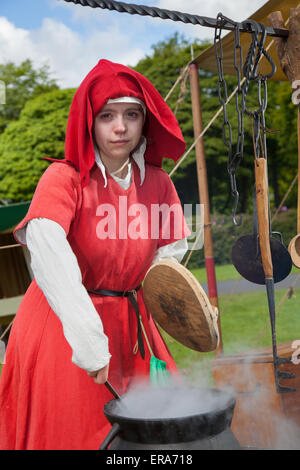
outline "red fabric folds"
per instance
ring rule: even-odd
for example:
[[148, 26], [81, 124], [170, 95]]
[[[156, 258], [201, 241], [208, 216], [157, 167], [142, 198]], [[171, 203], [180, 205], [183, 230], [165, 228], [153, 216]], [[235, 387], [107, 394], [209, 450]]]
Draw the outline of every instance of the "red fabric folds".
[[81, 183], [83, 187], [87, 185], [89, 180], [89, 173], [95, 161], [92, 132], [93, 120], [102, 107], [107, 103], [108, 99], [114, 99], [124, 96], [129, 96], [138, 98], [144, 102], [147, 108], [147, 116], [143, 133], [148, 143], [145, 155], [145, 161], [161, 168], [163, 158], [169, 158], [177, 161], [185, 150], [185, 143], [178, 123], [173, 113], [159, 93], [146, 77], [125, 66], [105, 60], [100, 60], [84, 79], [74, 96], [71, 107], [67, 127], [65, 147], [66, 163], [71, 163], [80, 171]]

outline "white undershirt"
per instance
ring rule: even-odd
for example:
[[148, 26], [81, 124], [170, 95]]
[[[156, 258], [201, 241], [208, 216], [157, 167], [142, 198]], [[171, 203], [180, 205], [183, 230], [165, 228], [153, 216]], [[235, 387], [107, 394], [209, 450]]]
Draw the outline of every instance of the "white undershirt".
[[[100, 369], [109, 363], [110, 357], [108, 339], [103, 331], [103, 326], [100, 318], [85, 287], [83, 286], [81, 272], [76, 258], [67, 239], [67, 235], [62, 227], [54, 221], [43, 218], [37, 218], [29, 221], [25, 227], [16, 233], [17, 238], [28, 247], [31, 257], [31, 267], [37, 283], [43, 292], [50, 306], [59, 318], [62, 324], [65, 337], [72, 349], [72, 362], [81, 368], [89, 372], [95, 371]], [[180, 262], [187, 250], [187, 239], [182, 239], [158, 249], [153, 260], [153, 263], [165, 258]], [[133, 166], [129, 165], [127, 175], [123, 180], [112, 175], [117, 182], [125, 189], [129, 188]], [[106, 169], [95, 159], [103, 174]]]

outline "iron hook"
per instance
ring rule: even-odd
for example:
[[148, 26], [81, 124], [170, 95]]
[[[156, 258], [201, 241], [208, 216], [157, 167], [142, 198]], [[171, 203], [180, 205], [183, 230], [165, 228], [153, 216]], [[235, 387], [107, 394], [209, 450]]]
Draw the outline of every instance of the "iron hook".
[[239, 199], [239, 194], [237, 190], [236, 190], [232, 193], [234, 197], [234, 203], [232, 215], [233, 224], [236, 226], [240, 226], [242, 222], [242, 217], [241, 215], [239, 221], [236, 220], [236, 216], [238, 203]]

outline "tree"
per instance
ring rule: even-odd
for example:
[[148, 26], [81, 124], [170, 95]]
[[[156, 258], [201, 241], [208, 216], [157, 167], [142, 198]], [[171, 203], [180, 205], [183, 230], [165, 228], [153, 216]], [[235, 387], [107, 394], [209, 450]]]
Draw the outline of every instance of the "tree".
[[10, 124], [0, 136], [0, 198], [14, 202], [30, 200], [32, 197], [40, 177], [50, 162], [41, 157], [64, 158], [64, 145], [66, 125], [70, 106], [75, 90], [68, 89], [66, 90], [55, 90], [42, 94], [27, 102], [18, 119]]
[[[10, 123], [0, 137], [0, 198], [17, 201], [31, 198], [37, 181], [48, 164], [41, 156], [62, 157], [64, 153], [64, 136], [71, 97], [75, 91], [60, 91], [56, 89], [49, 93], [39, 94], [44, 90], [56, 86], [44, 75], [36, 79], [35, 85], [31, 88], [27, 79], [20, 79], [15, 89], [15, 96], [19, 95], [26, 105], [17, 120], [12, 120], [19, 112], [12, 102], [11, 115], [7, 107], [6, 123]], [[279, 134], [267, 133], [269, 180], [272, 206], [278, 206], [297, 171], [297, 110], [291, 100], [291, 90], [288, 83], [269, 82], [268, 87], [268, 105], [266, 113], [266, 128], [273, 130], [280, 129]], [[176, 33], [173, 37], [152, 46], [152, 54], [140, 60], [135, 69], [145, 75], [156, 87], [164, 98], [168, 93], [191, 60], [191, 44], [197, 57], [209, 44], [196, 41], [192, 44]], [[223, 117], [222, 113], [205, 134], [204, 138], [211, 213], [230, 214], [234, 203], [231, 193], [227, 168], [228, 156], [222, 133]], [[253, 204], [254, 166], [254, 155], [252, 143], [251, 120], [245, 115], [244, 120], [245, 141], [243, 158], [237, 170], [236, 177], [239, 194], [238, 212], [251, 212]], [[189, 79], [186, 74], [183, 86], [178, 86], [167, 100], [169, 106], [175, 113], [182, 130], [188, 149], [194, 141], [193, 123]], [[198, 187], [195, 154], [193, 150], [172, 177], [182, 203], [198, 203]], [[201, 92], [203, 124], [205, 127], [220, 107], [218, 95], [218, 78], [216, 74], [203, 70], [199, 70], [199, 80]], [[232, 130], [234, 153], [237, 139], [237, 113], [234, 97], [227, 106], [228, 115]], [[252, 83], [247, 96], [247, 107], [252, 110], [258, 107], [257, 85]], [[229, 95], [236, 86], [236, 77], [225, 76]], [[168, 173], [175, 166], [171, 160], [165, 159], [164, 168]], [[297, 203], [294, 190], [288, 201], [289, 207], [295, 207]], [[28, 67], [30, 62], [26, 61]]]
[[[192, 45], [182, 36], [175, 34], [175, 35], [152, 46], [153, 53], [151, 56], [147, 56], [138, 63], [135, 69], [147, 77], [159, 91], [163, 98], [165, 98], [178, 78], [191, 60], [191, 45], [197, 55], [209, 45], [196, 40]], [[190, 91], [188, 76], [187, 79], [185, 83], [186, 89], [183, 91], [180, 85], [176, 88], [167, 101], [171, 109], [176, 112], [176, 116], [181, 128], [188, 148], [192, 144], [194, 139]], [[195, 161], [195, 154], [193, 150], [173, 176], [173, 180], [180, 198], [183, 203], [190, 203], [196, 201], [198, 197], [197, 181]], [[174, 164], [171, 160], [165, 159], [163, 166], [168, 173], [173, 168]]]
[[[295, 174], [297, 167], [296, 159], [297, 149], [296, 110], [291, 101], [291, 91], [288, 83], [268, 82], [268, 105], [266, 113], [266, 127], [272, 130], [280, 129], [280, 134], [267, 133], [269, 180], [272, 205], [278, 206]], [[153, 46], [153, 54], [142, 59], [136, 66], [136, 70], [142, 73], [150, 79], [164, 98], [176, 81], [182, 70], [190, 61], [190, 52], [191, 44], [176, 33], [174, 36]], [[228, 155], [222, 132], [223, 116], [222, 113], [206, 133], [204, 139], [211, 212], [230, 214], [232, 210], [233, 204], [227, 168]], [[251, 211], [253, 206], [254, 169], [254, 154], [252, 142], [252, 132], [251, 119], [245, 114], [244, 119], [244, 151], [242, 160], [236, 172], [237, 187], [239, 192], [239, 200], [238, 211], [243, 212]], [[195, 153], [193, 150], [172, 177], [172, 178], [183, 203], [195, 203], [198, 199], [198, 187], [195, 162]], [[218, 78], [216, 74], [203, 70], [199, 70], [199, 81], [201, 93], [203, 125], [205, 127], [220, 107], [218, 96]], [[178, 107], [177, 117], [187, 144], [188, 149], [194, 140], [189, 80], [187, 80], [185, 97]], [[232, 129], [232, 151], [235, 152], [238, 131], [237, 126], [237, 114], [235, 98], [227, 105], [228, 116]], [[254, 110], [258, 108], [257, 83], [251, 83], [246, 101], [248, 110]], [[179, 86], [167, 102], [173, 111], [177, 108], [177, 101], [180, 95]], [[225, 76], [229, 95], [237, 85], [236, 77], [230, 76]], [[193, 45], [195, 56], [199, 55], [209, 44], [196, 41]], [[164, 170], [169, 171], [175, 166], [167, 159], [164, 163]], [[295, 197], [290, 197], [291, 204], [295, 206]]]
[[31, 61], [28, 58], [19, 65], [15, 65], [12, 61], [5, 64], [0, 64], [0, 80], [5, 83], [6, 99], [6, 103], [0, 106], [0, 134], [10, 122], [17, 119], [26, 102], [30, 99], [48, 91], [58, 88], [54, 79], [50, 78], [49, 68], [46, 66], [36, 70], [34, 69]]

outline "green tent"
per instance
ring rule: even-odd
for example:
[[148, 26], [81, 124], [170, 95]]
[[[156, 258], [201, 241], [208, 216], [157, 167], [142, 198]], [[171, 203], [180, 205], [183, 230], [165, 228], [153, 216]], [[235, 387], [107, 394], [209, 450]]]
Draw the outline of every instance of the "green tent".
[[17, 203], [6, 205], [0, 206], [0, 231], [6, 231], [14, 227], [23, 219], [27, 212], [31, 201], [27, 201], [25, 202]]

